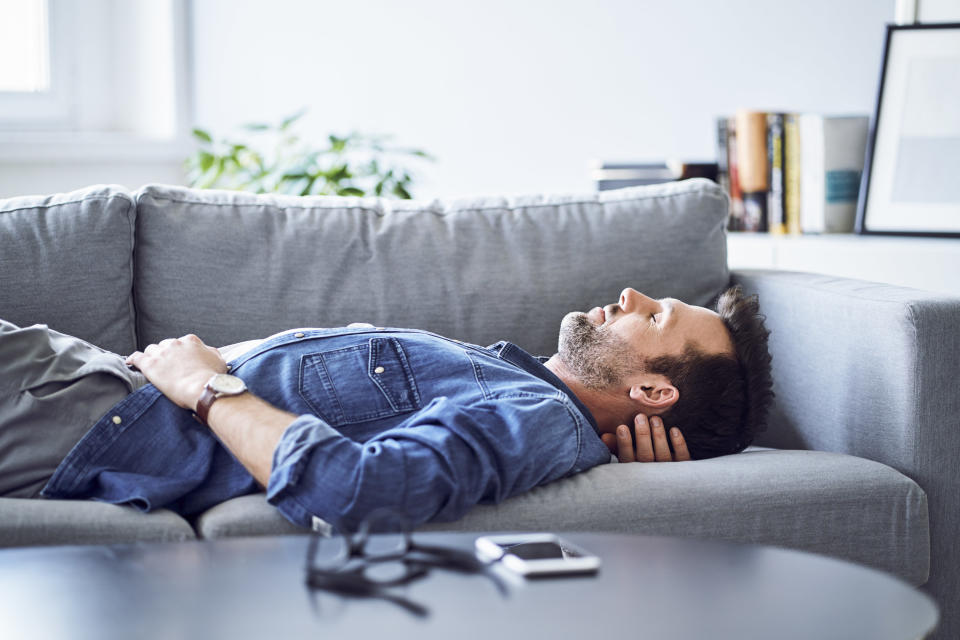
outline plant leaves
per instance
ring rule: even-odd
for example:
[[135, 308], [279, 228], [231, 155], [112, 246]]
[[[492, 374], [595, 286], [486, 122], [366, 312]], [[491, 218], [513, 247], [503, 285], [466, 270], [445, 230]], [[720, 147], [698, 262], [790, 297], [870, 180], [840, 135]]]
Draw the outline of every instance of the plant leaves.
[[304, 107], [292, 115], [287, 117], [283, 119], [279, 127], [281, 131], [287, 129], [304, 115], [305, 115], [308, 110], [308, 107]]
[[402, 199], [412, 199], [412, 197], [402, 183], [398, 182], [399, 183], [394, 184], [392, 191], [395, 195]]
[[206, 131], [202, 129], [198, 128], [192, 128], [192, 135], [199, 140], [205, 143], [212, 143], [213, 141], [212, 136]]
[[212, 166], [216, 159], [213, 154], [202, 149], [198, 154], [198, 162], [197, 162], [200, 172], [206, 172]]

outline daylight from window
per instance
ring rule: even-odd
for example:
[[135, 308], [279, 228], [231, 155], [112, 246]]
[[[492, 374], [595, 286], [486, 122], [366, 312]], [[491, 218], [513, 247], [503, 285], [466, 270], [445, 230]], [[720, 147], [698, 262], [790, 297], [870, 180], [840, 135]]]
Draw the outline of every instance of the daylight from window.
[[0, 92], [30, 93], [48, 91], [50, 86], [47, 11], [47, 0], [0, 0]]

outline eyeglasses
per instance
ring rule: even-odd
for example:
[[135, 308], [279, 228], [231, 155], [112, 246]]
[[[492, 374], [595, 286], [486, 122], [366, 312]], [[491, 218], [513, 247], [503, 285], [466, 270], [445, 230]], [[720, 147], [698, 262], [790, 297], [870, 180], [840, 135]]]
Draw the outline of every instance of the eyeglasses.
[[391, 593], [389, 588], [410, 584], [427, 576], [431, 569], [451, 570], [461, 573], [488, 575], [502, 593], [506, 593], [504, 584], [495, 574], [489, 571], [490, 563], [479, 560], [473, 553], [454, 548], [417, 543], [412, 537], [410, 520], [394, 508], [381, 508], [370, 513], [362, 522], [356, 533], [327, 537], [317, 534], [312, 537], [307, 549], [306, 570], [306, 583], [312, 589], [322, 590], [346, 596], [378, 598], [393, 602], [419, 616], [427, 615], [426, 607]]

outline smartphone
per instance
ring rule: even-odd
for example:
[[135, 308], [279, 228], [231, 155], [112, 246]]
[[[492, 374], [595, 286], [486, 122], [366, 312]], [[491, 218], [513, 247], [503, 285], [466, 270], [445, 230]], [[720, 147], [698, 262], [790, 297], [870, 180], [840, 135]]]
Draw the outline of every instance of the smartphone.
[[477, 555], [483, 561], [500, 561], [503, 566], [521, 575], [528, 577], [539, 577], [572, 574], [589, 574], [596, 573], [600, 566], [600, 558], [593, 554], [553, 534], [547, 533], [531, 533], [529, 534], [511, 534], [479, 537], [475, 543]]

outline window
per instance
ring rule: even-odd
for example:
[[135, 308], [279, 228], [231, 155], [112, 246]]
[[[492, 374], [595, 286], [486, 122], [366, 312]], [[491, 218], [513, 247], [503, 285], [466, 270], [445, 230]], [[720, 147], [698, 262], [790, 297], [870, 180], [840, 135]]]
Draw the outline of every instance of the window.
[[41, 126], [55, 128], [63, 127], [70, 118], [70, 89], [65, 57], [66, 48], [71, 45], [70, 36], [63, 27], [65, 21], [69, 19], [70, 8], [64, 0], [0, 0], [0, 67], [0, 126], [5, 129]]
[[40, 132], [116, 138], [120, 136], [137, 139], [172, 140], [186, 131], [187, 81], [185, 0], [0, 0], [0, 131], [19, 136]]
[[25, 93], [47, 92], [50, 88], [49, 57], [49, 36], [46, 0], [0, 0], [0, 60], [17, 62], [0, 65], [0, 92]]

